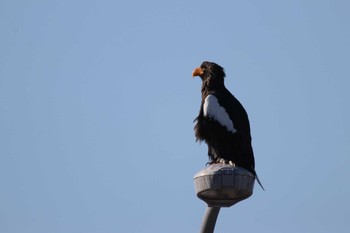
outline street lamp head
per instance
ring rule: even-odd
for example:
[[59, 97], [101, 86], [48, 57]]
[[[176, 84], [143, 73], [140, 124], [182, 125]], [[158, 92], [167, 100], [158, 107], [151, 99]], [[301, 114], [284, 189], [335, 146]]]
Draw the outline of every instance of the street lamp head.
[[253, 192], [255, 177], [254, 175], [245, 169], [227, 164], [215, 163], [217, 164], [212, 164], [197, 173], [194, 177], [195, 190], [198, 197], [207, 203], [209, 207], [229, 207], [251, 196]]

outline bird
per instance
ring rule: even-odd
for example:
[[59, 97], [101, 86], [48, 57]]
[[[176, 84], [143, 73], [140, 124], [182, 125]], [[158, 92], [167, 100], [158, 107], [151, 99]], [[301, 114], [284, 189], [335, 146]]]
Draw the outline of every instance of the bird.
[[219, 163], [228, 164], [246, 169], [254, 175], [262, 189], [264, 190], [255, 170], [255, 161], [254, 157], [249, 119], [246, 111], [237, 98], [226, 88], [224, 83], [226, 74], [223, 67], [213, 62], [208, 61], [204, 61], [201, 65], [193, 70], [192, 77], [198, 76], [202, 79], [201, 94], [202, 97], [199, 114], [194, 121], [195, 125], [194, 128], [196, 140], [200, 142], [205, 141], [208, 147], [209, 164]]

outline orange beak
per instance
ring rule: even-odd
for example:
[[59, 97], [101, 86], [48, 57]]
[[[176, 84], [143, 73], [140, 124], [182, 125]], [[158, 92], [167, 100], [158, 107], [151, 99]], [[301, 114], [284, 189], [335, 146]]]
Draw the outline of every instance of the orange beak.
[[198, 67], [199, 68], [194, 69], [192, 73], [192, 74], [193, 79], [195, 76], [200, 76], [204, 74], [202, 73], [204, 73], [202, 68]]

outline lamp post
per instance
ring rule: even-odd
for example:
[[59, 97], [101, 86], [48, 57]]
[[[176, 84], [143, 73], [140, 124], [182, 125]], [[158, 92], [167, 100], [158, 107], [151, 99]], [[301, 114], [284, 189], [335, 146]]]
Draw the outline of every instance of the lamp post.
[[202, 200], [207, 203], [207, 208], [202, 223], [200, 233], [213, 233], [218, 215], [221, 207], [229, 207], [251, 196], [253, 191], [255, 176], [245, 169], [227, 164], [216, 163], [218, 164], [211, 164], [197, 173], [194, 177], [195, 190], [198, 197]]

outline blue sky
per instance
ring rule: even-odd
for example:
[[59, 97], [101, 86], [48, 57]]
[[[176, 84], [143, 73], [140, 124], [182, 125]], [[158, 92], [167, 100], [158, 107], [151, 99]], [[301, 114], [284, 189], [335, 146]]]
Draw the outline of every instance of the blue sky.
[[350, 159], [349, 61], [350, 55], [349, 2], [344, 0], [246, 1], [114, 1], [110, 0], [88, 1], [0, 1], [0, 155], [0, 233], [90, 233], [129, 232], [133, 233], [164, 232], [198, 232], [206, 205], [195, 196], [192, 177], [207, 163], [206, 145], [196, 143], [193, 132], [193, 120], [199, 112], [201, 79], [191, 79], [191, 71], [206, 59], [224, 66], [227, 76], [226, 85], [245, 107], [250, 117], [257, 172], [267, 191], [263, 191], [256, 185], [253, 196], [235, 206], [221, 210], [215, 232], [260, 232], [344, 233], [349, 231]]

